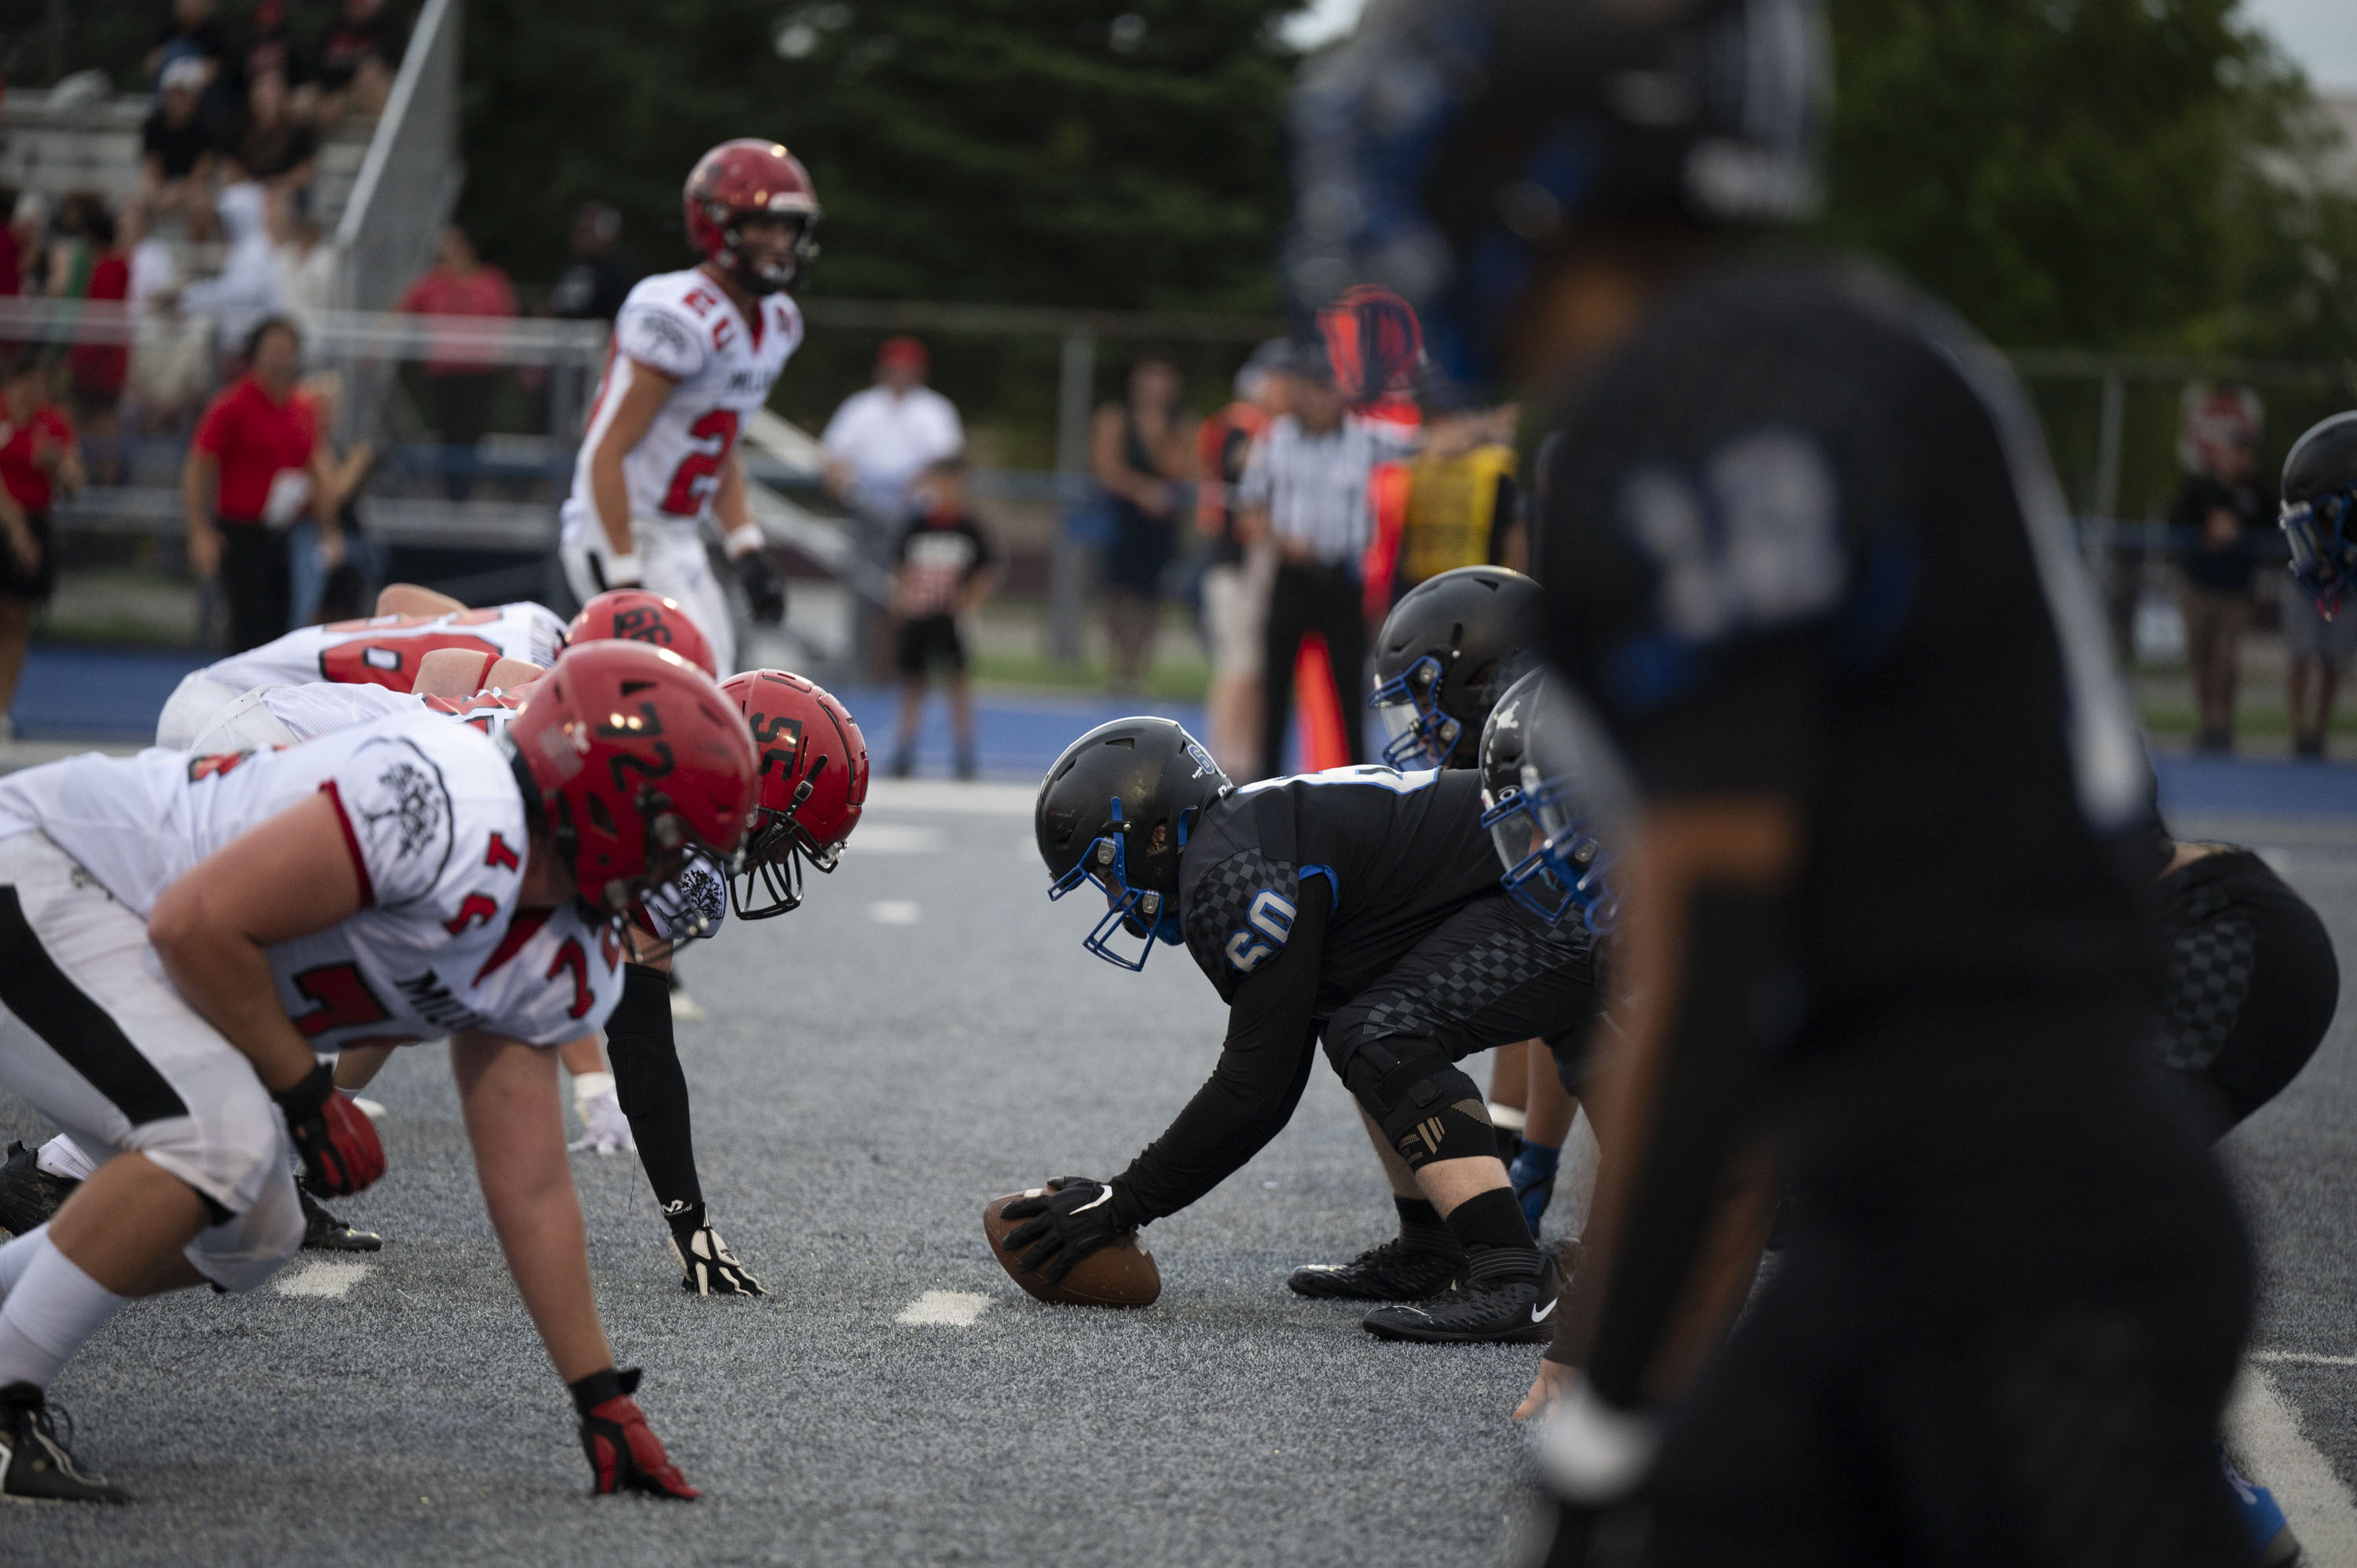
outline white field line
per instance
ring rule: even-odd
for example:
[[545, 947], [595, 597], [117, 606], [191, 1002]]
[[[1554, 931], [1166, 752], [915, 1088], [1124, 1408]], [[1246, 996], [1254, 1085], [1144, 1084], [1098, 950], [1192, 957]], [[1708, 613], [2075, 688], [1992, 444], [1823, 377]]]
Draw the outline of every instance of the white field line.
[[991, 1304], [991, 1297], [977, 1294], [929, 1289], [897, 1316], [895, 1323], [909, 1326], [963, 1326], [972, 1325]]
[[278, 1278], [274, 1288], [283, 1296], [342, 1299], [371, 1272], [371, 1264], [362, 1262], [316, 1259]]
[[918, 855], [940, 853], [946, 845], [945, 831], [936, 826], [886, 822], [862, 822], [861, 830], [844, 845], [846, 855], [856, 851], [862, 857], [876, 855]]
[[877, 779], [871, 781], [865, 809], [869, 812], [903, 811], [922, 813], [1029, 817], [1033, 814], [1038, 790], [1037, 785], [927, 779]]
[[2309, 1365], [2342, 1366], [2357, 1366], [2357, 1355], [2340, 1355], [2308, 1352], [2274, 1350], [2251, 1352], [2246, 1359], [2265, 1363], [2272, 1362]]
[[2226, 1422], [2228, 1447], [2234, 1453], [2243, 1474], [2271, 1490], [2306, 1551], [2305, 1561], [2321, 1567], [2357, 1564], [2357, 1506], [2323, 1454], [2301, 1433], [2297, 1412], [2266, 1372], [2246, 1367], [2231, 1395]]
[[868, 906], [868, 917], [877, 923], [893, 926], [911, 926], [920, 922], [922, 916], [921, 907], [912, 901], [901, 900], [878, 900]]

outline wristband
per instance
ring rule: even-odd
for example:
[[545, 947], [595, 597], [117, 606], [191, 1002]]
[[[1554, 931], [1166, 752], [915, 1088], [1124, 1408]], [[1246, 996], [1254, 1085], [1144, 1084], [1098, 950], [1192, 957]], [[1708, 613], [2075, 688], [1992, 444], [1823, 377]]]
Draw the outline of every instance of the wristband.
[[274, 1097], [290, 1122], [317, 1112], [335, 1091], [332, 1065], [315, 1059], [314, 1069], [287, 1089], [274, 1092]]
[[727, 555], [733, 560], [764, 546], [768, 541], [757, 523], [746, 522], [726, 534], [724, 542]]
[[629, 553], [618, 554], [607, 551], [605, 560], [605, 574], [608, 589], [639, 585], [643, 579], [639, 556], [634, 550]]
[[610, 1365], [567, 1385], [578, 1413], [585, 1417], [596, 1407], [614, 1398], [631, 1394], [639, 1383], [641, 1374], [640, 1368], [620, 1371]]

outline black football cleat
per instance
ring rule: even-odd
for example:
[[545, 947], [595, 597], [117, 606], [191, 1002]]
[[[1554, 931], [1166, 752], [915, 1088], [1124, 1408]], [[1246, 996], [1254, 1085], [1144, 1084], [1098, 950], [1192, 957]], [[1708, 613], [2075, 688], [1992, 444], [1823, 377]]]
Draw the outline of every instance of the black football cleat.
[[1311, 1298], [1403, 1302], [1420, 1301], [1448, 1288], [1466, 1264], [1466, 1254], [1458, 1249], [1439, 1250], [1414, 1245], [1400, 1236], [1362, 1252], [1349, 1263], [1303, 1265], [1288, 1276], [1288, 1288], [1297, 1294]]
[[5, 1165], [0, 1165], [0, 1230], [20, 1236], [48, 1221], [80, 1184], [38, 1169], [38, 1151], [12, 1142]]
[[1362, 1326], [1378, 1338], [1436, 1343], [1542, 1343], [1553, 1337], [1558, 1279], [1551, 1255], [1477, 1248], [1460, 1278], [1446, 1291], [1417, 1303], [1399, 1303], [1377, 1308], [1362, 1318]]
[[17, 1503], [57, 1502], [124, 1503], [130, 1500], [128, 1494], [102, 1477], [83, 1469], [57, 1435], [43, 1391], [28, 1383], [18, 1382], [0, 1389], [0, 1500]]
[[301, 1249], [331, 1251], [374, 1251], [382, 1248], [382, 1239], [379, 1234], [357, 1229], [325, 1208], [311, 1194], [298, 1184], [297, 1188], [306, 1225]]

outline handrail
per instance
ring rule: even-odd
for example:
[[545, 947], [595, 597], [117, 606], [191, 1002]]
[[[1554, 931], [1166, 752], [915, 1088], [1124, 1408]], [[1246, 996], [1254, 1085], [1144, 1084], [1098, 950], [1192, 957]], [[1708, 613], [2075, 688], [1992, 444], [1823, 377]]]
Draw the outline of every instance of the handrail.
[[428, 0], [412, 32], [399, 70], [341, 217], [334, 242], [339, 251], [349, 252], [361, 243], [361, 227], [386, 170], [425, 70], [428, 59], [455, 0]]

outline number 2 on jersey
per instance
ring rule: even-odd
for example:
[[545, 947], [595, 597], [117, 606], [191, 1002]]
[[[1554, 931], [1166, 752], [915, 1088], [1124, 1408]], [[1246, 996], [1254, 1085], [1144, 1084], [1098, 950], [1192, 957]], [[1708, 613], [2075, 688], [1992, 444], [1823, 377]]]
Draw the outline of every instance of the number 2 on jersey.
[[661, 509], [669, 515], [694, 516], [701, 511], [705, 499], [716, 486], [718, 471], [730, 455], [738, 434], [739, 415], [734, 409], [716, 408], [698, 418], [689, 428], [689, 435], [698, 441], [714, 443], [709, 449], [692, 450], [677, 466]]

